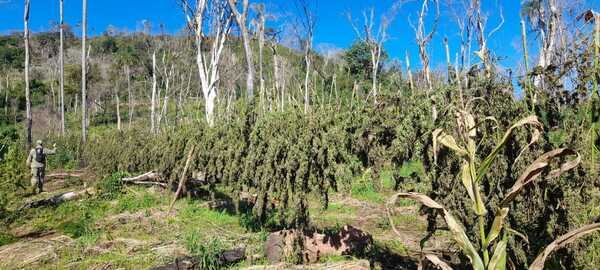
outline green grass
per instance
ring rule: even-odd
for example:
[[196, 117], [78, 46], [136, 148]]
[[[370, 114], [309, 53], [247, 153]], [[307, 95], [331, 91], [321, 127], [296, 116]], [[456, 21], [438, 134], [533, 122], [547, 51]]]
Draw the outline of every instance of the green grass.
[[351, 189], [351, 196], [356, 199], [376, 203], [381, 203], [385, 202], [384, 196], [376, 191], [372, 180], [371, 168], [364, 171], [362, 176], [358, 177], [353, 181]]
[[6, 232], [0, 232], [0, 246], [7, 245], [16, 241], [17, 239], [12, 235]]

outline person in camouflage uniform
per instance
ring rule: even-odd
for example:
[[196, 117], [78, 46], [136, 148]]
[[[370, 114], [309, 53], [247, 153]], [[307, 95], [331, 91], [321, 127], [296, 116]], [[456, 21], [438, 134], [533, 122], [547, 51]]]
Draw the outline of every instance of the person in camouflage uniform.
[[41, 140], [36, 141], [36, 147], [30, 150], [27, 160], [27, 165], [30, 166], [32, 175], [31, 182], [31, 188], [34, 194], [43, 192], [43, 187], [45, 172], [46, 159], [46, 155], [51, 155], [55, 154], [56, 150], [56, 145], [53, 145], [54, 149], [50, 149], [44, 148]]

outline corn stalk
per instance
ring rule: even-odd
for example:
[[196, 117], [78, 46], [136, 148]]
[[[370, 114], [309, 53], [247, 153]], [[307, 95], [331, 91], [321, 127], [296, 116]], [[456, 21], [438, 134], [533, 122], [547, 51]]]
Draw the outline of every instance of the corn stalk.
[[[470, 242], [462, 224], [452, 216], [446, 208], [425, 195], [417, 193], [399, 193], [393, 196], [388, 204], [388, 215], [391, 215], [391, 208], [400, 197], [415, 200], [428, 207], [439, 211], [443, 215], [455, 241], [469, 261], [474, 270], [483, 270], [506, 269], [506, 253], [509, 234], [516, 234], [504, 224], [510, 210], [511, 203], [524, 188], [542, 175], [550, 165], [553, 160], [560, 160], [564, 157], [575, 156], [575, 158], [560, 164], [559, 168], [549, 172], [547, 177], [554, 178], [576, 167], [582, 159], [579, 154], [569, 149], [563, 148], [550, 151], [542, 155], [526, 168], [505, 196], [495, 213], [491, 227], [486, 228], [488, 213], [483, 200], [480, 185], [495, 159], [515, 129], [529, 125], [533, 130], [530, 143], [522, 149], [521, 153], [538, 140], [543, 126], [535, 116], [526, 117], [516, 123], [509, 128], [493, 150], [479, 163], [477, 159], [475, 136], [477, 132], [477, 126], [486, 121], [495, 121], [495, 118], [487, 117], [478, 123], [468, 111], [458, 111], [457, 118], [460, 142], [440, 129], [434, 130], [433, 135], [434, 161], [441, 145], [446, 146], [462, 158], [461, 181], [466, 190], [474, 211], [478, 217], [478, 232], [480, 240], [479, 250], [475, 249], [475, 244]], [[449, 269], [447, 265], [442, 266], [433, 256], [428, 260], [433, 260], [435, 264], [445, 269]], [[584, 234], [575, 234], [575, 238]]]

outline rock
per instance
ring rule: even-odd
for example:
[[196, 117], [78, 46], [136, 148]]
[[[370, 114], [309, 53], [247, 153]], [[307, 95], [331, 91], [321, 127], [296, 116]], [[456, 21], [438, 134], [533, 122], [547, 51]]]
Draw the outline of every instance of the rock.
[[220, 261], [225, 264], [231, 264], [236, 263], [241, 261], [246, 258], [245, 254], [246, 250], [245, 248], [237, 248], [235, 249], [227, 250], [223, 251], [220, 255]]
[[[369, 247], [373, 242], [371, 235], [351, 226], [346, 226], [337, 232], [324, 234], [316, 233], [312, 233], [304, 235], [304, 246], [302, 252], [304, 262], [309, 263], [317, 262], [321, 257], [335, 255], [339, 256], [343, 255], [364, 254]], [[285, 261], [285, 259], [293, 255], [294, 251], [294, 241], [299, 233], [295, 230], [283, 230], [269, 235], [265, 246], [265, 254], [269, 262], [273, 263]]]
[[276, 232], [272, 233], [269, 235], [265, 244], [265, 255], [270, 263], [275, 263], [280, 262], [285, 260], [285, 258], [292, 256], [293, 252], [293, 243], [296, 236], [296, 230], [283, 230]]

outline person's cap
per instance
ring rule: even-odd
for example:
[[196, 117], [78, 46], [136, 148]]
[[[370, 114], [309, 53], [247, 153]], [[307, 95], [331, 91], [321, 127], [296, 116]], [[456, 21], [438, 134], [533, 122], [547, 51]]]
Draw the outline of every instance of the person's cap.
[[38, 145], [42, 145], [42, 140], [37, 140], [36, 143]]

